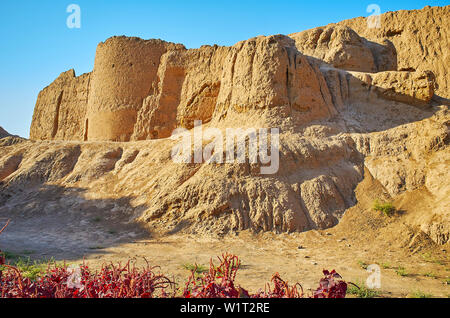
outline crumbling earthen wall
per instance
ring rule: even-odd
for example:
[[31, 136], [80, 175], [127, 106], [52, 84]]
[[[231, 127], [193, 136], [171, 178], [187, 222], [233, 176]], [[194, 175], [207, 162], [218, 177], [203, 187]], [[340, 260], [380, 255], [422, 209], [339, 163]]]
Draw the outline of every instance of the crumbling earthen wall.
[[91, 76], [91, 72], [77, 77], [75, 75], [74, 69], [61, 74], [54, 82], [39, 93], [34, 112], [30, 133], [30, 138], [37, 140], [84, 140], [85, 122]]
[[0, 138], [2, 138], [10, 136], [10, 134], [0, 126]]
[[440, 7], [431, 7], [427, 6], [421, 10], [417, 10], [389, 12], [385, 13], [380, 16], [380, 28], [368, 28], [367, 18], [357, 18], [340, 22], [339, 25], [347, 26], [354, 30], [361, 36], [366, 38], [371, 41], [380, 41], [386, 38], [394, 44], [398, 57], [398, 70], [421, 71], [431, 70], [435, 75], [438, 86], [436, 92], [440, 97], [450, 98], [450, 56], [447, 51], [450, 46], [450, 6]]
[[183, 45], [178, 45], [158, 40], [144, 41], [138, 38], [114, 37], [98, 45], [92, 79], [91, 92], [89, 98], [87, 119], [88, 123], [88, 140], [101, 140], [128, 141], [132, 135], [138, 112], [145, 97], [149, 95], [157, 80], [157, 73], [161, 56], [170, 49], [184, 49]]
[[289, 35], [295, 40], [297, 48], [304, 54], [329, 64], [336, 68], [343, 69], [350, 71], [371, 72], [377, 72], [395, 70], [397, 69], [397, 55], [394, 46], [388, 40], [384, 39], [380, 40], [381, 43], [371, 42], [360, 36], [353, 30], [348, 27], [336, 25], [321, 27]]
[[170, 51], [162, 56], [158, 71], [158, 82], [153, 94], [145, 98], [142, 108], [139, 112], [132, 139], [139, 140], [169, 137], [175, 128], [179, 127], [192, 128], [195, 120], [202, 120], [205, 124], [211, 120], [215, 107], [221, 84], [221, 77], [224, 61], [230, 49], [226, 47], [212, 46], [204, 46], [198, 49]]
[[[114, 37], [98, 45], [94, 69], [92, 73], [76, 78], [73, 71], [65, 72], [53, 83], [39, 94], [30, 134], [32, 139], [94, 140], [127, 141], [169, 137], [176, 127], [192, 128], [194, 120], [201, 120], [205, 123], [213, 120], [220, 121], [230, 115], [277, 108], [279, 117], [290, 117], [293, 122], [301, 125], [317, 119], [333, 116], [348, 103], [350, 95], [359, 97], [358, 92], [368, 89], [377, 93], [379, 98], [394, 100], [402, 103], [429, 104], [436, 88], [442, 96], [448, 96], [448, 55], [441, 53], [449, 36], [448, 21], [443, 18], [450, 7], [444, 7], [382, 15], [382, 29], [368, 29], [366, 19], [355, 19], [290, 35], [262, 36], [240, 42], [231, 47], [209, 46], [188, 50], [182, 45], [156, 40], [143, 40], [138, 38]], [[423, 53], [421, 59], [410, 53], [410, 41]], [[430, 23], [429, 19], [437, 23], [428, 36], [424, 26]], [[440, 89], [435, 83], [431, 73], [427, 73], [424, 82], [422, 74], [430, 70], [435, 72]], [[444, 56], [440, 60], [434, 56]], [[352, 72], [363, 73], [356, 76]]]

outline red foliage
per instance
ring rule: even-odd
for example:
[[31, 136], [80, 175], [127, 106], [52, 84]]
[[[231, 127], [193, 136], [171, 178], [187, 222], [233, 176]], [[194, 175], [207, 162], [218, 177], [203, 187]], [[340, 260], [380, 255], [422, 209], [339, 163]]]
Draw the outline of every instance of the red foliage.
[[[240, 265], [239, 257], [228, 254], [224, 254], [219, 258], [220, 264], [217, 268], [210, 261], [210, 269], [208, 273], [199, 277], [195, 278], [195, 270], [193, 271], [187, 283], [183, 293], [183, 297], [188, 298], [301, 298], [305, 297], [302, 286], [298, 283], [291, 286], [281, 278], [277, 272], [272, 278], [273, 288], [268, 283], [266, 290], [252, 295], [246, 290], [239, 286], [235, 286], [235, 278]], [[334, 270], [331, 272], [324, 270], [325, 277], [321, 279], [319, 288], [314, 293], [311, 297], [318, 298], [345, 298], [347, 285]]]
[[[92, 272], [87, 265], [83, 264], [74, 271], [66, 266], [59, 267], [49, 265], [45, 273], [34, 281], [26, 277], [15, 267], [5, 264], [5, 260], [0, 254], [0, 298], [141, 298], [164, 297], [175, 297], [177, 290], [175, 283], [162, 274], [155, 274], [155, 267], [147, 266], [139, 270], [129, 262], [124, 266], [104, 265], [99, 272]], [[184, 298], [300, 298], [305, 297], [302, 286], [298, 283], [292, 286], [283, 280], [277, 272], [272, 278], [273, 288], [269, 283], [266, 287], [266, 291], [251, 295], [248, 291], [235, 284], [236, 276], [241, 263], [237, 256], [229, 254], [224, 254], [218, 258], [220, 263], [216, 268], [211, 259], [209, 272], [198, 277], [194, 268], [182, 293]], [[313, 293], [312, 298], [345, 298], [347, 285], [334, 270], [332, 272], [324, 271], [325, 278], [321, 279], [319, 288]], [[0, 233], [6, 228], [7, 224], [0, 231]]]
[[128, 263], [124, 267], [111, 265], [109, 266], [103, 266], [99, 272], [92, 273], [89, 269], [87, 265], [80, 266], [79, 286], [71, 286], [69, 283], [73, 273], [67, 266], [59, 267], [49, 267], [45, 274], [33, 281], [28, 278], [23, 277], [19, 271], [11, 266], [5, 265], [8, 269], [1, 279], [0, 294], [2, 298], [139, 298], [168, 297], [174, 295], [166, 293], [166, 289], [171, 288], [174, 290], [174, 283], [165, 276], [154, 274], [154, 268], [148, 266], [140, 270]]
[[[292, 286], [289, 286], [288, 282], [286, 282], [282, 279], [278, 273], [276, 273], [271, 280], [274, 285], [271, 290], [270, 284], [267, 284], [266, 292], [261, 292], [253, 297], [257, 298], [303, 298], [304, 296], [303, 290], [302, 286], [298, 283]], [[300, 293], [299, 289], [297, 287], [300, 287], [301, 291]]]
[[320, 284], [319, 288], [314, 292], [314, 298], [345, 298], [346, 293], [347, 289], [347, 283], [343, 281], [341, 276], [334, 270], [331, 272], [324, 270], [323, 272], [326, 278], [321, 279], [319, 284]]
[[249, 297], [249, 293], [240, 287], [236, 287], [234, 283], [240, 264], [238, 257], [230, 254], [223, 254], [222, 258], [218, 256], [220, 263], [219, 267], [215, 267], [211, 259], [209, 272], [197, 278], [195, 276], [195, 270], [193, 270], [183, 292], [183, 297], [188, 298], [234, 298]]

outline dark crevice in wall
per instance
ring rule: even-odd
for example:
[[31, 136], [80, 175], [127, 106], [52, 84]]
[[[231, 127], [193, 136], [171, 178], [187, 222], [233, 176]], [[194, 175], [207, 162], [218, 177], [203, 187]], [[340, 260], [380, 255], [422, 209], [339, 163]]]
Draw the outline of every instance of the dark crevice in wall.
[[61, 91], [61, 92], [57, 100], [55, 114], [53, 124], [53, 128], [51, 138], [54, 139], [57, 133], [59, 125], [59, 118], [60, 108], [64, 91]]
[[401, 35], [403, 32], [403, 30], [388, 30], [385, 34], [386, 37], [393, 37], [397, 35]]
[[88, 141], [88, 119], [86, 119], [85, 124], [84, 139], [84, 141]]

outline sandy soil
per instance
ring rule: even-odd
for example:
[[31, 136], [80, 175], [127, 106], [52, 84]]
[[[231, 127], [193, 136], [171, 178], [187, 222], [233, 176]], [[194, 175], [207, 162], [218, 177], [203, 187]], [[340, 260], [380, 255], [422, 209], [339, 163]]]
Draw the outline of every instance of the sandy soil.
[[[147, 232], [140, 226], [114, 224], [93, 215], [80, 215], [78, 220], [62, 215], [44, 215], [26, 218], [22, 216], [13, 217], [10, 226], [0, 237], [0, 249], [38, 259], [53, 257], [57, 260], [65, 260], [70, 263], [80, 263], [84, 260], [96, 269], [106, 262], [123, 263], [130, 259], [139, 266], [144, 264], [144, 257], [152, 264], [161, 266], [160, 271], [171, 276], [182, 286], [189, 276], [189, 271], [183, 268], [183, 264], [208, 265], [211, 258], [217, 263], [217, 256], [227, 252], [239, 255], [243, 265], [237, 277], [237, 283], [253, 292], [265, 287], [274, 273], [279, 272], [282, 278], [290, 282], [301, 282], [305, 290], [316, 287], [324, 269], [336, 269], [345, 280], [357, 283], [366, 281], [370, 274], [363, 268], [365, 264], [378, 264], [381, 268], [381, 284], [380, 295], [384, 297], [405, 297], [418, 291], [438, 297], [449, 297], [450, 287], [447, 283], [450, 275], [450, 261], [448, 255], [448, 246], [437, 246], [428, 238], [408, 227], [405, 221], [404, 211], [393, 217], [387, 217], [366, 207], [374, 196], [379, 198], [381, 189], [377, 183], [366, 179], [356, 189], [359, 204], [347, 211], [339, 225], [326, 231], [311, 231], [303, 233], [282, 234], [266, 233], [255, 234], [247, 231], [220, 237], [197, 236], [180, 233], [158, 236]], [[395, 272], [398, 267], [405, 268], [407, 276], [401, 276]], [[1, 222], [7, 217], [1, 214]]]

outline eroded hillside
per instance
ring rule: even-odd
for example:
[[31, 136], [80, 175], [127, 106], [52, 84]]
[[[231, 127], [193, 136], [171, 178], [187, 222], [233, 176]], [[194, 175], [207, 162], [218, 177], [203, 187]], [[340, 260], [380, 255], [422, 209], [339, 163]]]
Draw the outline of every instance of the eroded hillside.
[[[253, 231], [295, 232], [329, 228], [338, 224], [346, 211], [358, 202], [354, 191], [364, 178], [372, 178], [382, 186], [382, 199], [393, 200], [419, 191], [427, 203], [412, 213], [401, 217], [416, 233], [422, 233], [438, 244], [447, 244], [450, 230], [449, 143], [448, 57], [449, 6], [405, 12], [386, 13], [382, 17], [382, 28], [368, 30], [366, 19], [357, 19], [285, 36], [279, 35], [249, 39], [230, 47], [209, 46], [188, 50], [184, 46], [163, 41], [121, 37], [114, 37], [99, 45], [93, 72], [76, 77], [74, 71], [65, 72], [39, 94], [33, 118], [30, 140], [9, 142], [7, 137], [0, 148], [0, 217], [13, 219], [18, 229], [32, 228], [33, 224], [52, 224], [54, 230], [47, 240], [65, 240], [77, 245], [77, 229], [83, 227], [86, 242], [100, 235], [95, 224], [85, 221], [101, 215], [113, 226], [131, 227], [138, 222], [134, 235], [149, 230], [163, 235], [179, 232], [224, 234], [249, 229]], [[262, 163], [174, 163], [170, 153], [176, 142], [169, 138], [175, 128], [194, 129], [194, 120], [202, 120], [205, 128], [218, 128], [225, 136], [226, 128], [280, 128], [280, 164], [276, 174], [264, 175], [260, 174]], [[28, 235], [39, 240], [39, 228]], [[61, 238], [61, 225], [67, 236]], [[122, 240], [120, 235], [107, 240]]]

